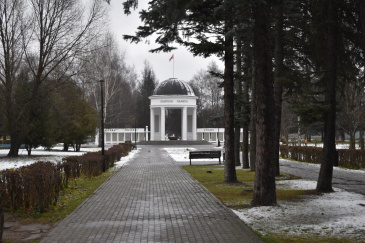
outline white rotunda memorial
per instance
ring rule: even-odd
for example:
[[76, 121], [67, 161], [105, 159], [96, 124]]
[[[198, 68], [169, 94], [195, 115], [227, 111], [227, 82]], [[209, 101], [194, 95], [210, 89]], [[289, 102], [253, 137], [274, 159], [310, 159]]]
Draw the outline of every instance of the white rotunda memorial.
[[167, 140], [165, 125], [166, 111], [170, 109], [181, 109], [181, 140], [197, 140], [197, 107], [196, 102], [198, 98], [195, 95], [193, 90], [189, 84], [181, 80], [175, 78], [171, 78], [158, 84], [154, 91], [152, 96], [149, 97], [150, 101], [150, 140], [152, 141]]

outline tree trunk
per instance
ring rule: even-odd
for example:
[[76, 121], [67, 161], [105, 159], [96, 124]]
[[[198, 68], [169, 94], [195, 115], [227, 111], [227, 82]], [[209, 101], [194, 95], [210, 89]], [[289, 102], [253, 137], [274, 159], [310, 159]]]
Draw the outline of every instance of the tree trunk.
[[274, 109], [274, 98], [273, 81], [270, 44], [271, 40], [270, 35], [270, 4], [262, 2], [257, 2], [253, 8], [254, 23], [254, 59], [256, 75], [256, 83], [257, 117], [256, 122], [257, 126], [256, 130], [257, 142], [256, 169], [254, 187], [254, 192], [252, 206], [265, 206], [276, 205], [277, 201], [276, 196], [275, 173], [274, 165], [272, 160], [274, 149], [274, 126], [275, 122]]
[[9, 152], [7, 156], [12, 157], [18, 156], [19, 150], [21, 146], [23, 140], [20, 138], [20, 134], [18, 132], [10, 130], [10, 134], [11, 140], [10, 148]]
[[337, 20], [338, 16], [337, 11], [337, 6], [335, 1], [328, 1], [328, 21], [327, 60], [327, 67], [325, 79], [325, 104], [328, 108], [325, 114], [323, 155], [316, 190], [319, 192], [333, 192], [332, 186], [333, 166], [335, 158], [336, 149], [335, 144], [335, 134], [336, 112], [336, 90], [337, 68], [337, 55], [336, 51], [337, 43], [337, 26], [338, 28]]
[[284, 59], [283, 46], [283, 13], [282, 4], [279, 2], [275, 8], [275, 70], [274, 93], [275, 108], [274, 106], [275, 125], [274, 132], [275, 130], [274, 139], [274, 152], [273, 157], [275, 173], [276, 176], [280, 176], [279, 156], [280, 142], [281, 119], [282, 105], [282, 96], [283, 90], [282, 83], [281, 79], [283, 74], [283, 68], [284, 64], [283, 63]]
[[[362, 51], [364, 56], [365, 50], [365, 3], [364, 1], [360, 1], [360, 7], [359, 5], [360, 13], [359, 20], [361, 28], [362, 34], [362, 39], [361, 37], [362, 43]], [[364, 133], [363, 128], [361, 128], [360, 133], [360, 149], [365, 149], [364, 137]], [[363, 63], [364, 64], [365, 64], [364, 60]]]
[[364, 145], [364, 134], [363, 130], [361, 130], [359, 131], [360, 135], [359, 144], [361, 150], [363, 150], [365, 146]]
[[256, 101], [256, 74], [254, 62], [254, 58], [253, 56], [252, 65], [252, 75], [251, 96], [251, 105], [250, 126], [250, 165], [251, 171], [255, 171], [256, 169], [256, 118], [256, 106], [257, 108]]
[[244, 43], [245, 50], [247, 50], [244, 55], [244, 64], [243, 62], [245, 76], [243, 86], [243, 106], [242, 119], [243, 117], [242, 128], [243, 132], [242, 137], [242, 168], [250, 168], [249, 157], [249, 126], [250, 118], [249, 87], [250, 85], [249, 78], [252, 78], [253, 74], [252, 73], [252, 53], [249, 47], [250, 47], [250, 43]]
[[31, 156], [32, 149], [32, 145], [25, 145], [27, 152], [28, 156]]
[[234, 59], [233, 40], [233, 36], [230, 32], [233, 28], [232, 18], [230, 18], [231, 8], [227, 7], [226, 12], [227, 16], [225, 26], [225, 32], [226, 34], [224, 42], [225, 47], [224, 62], [225, 66], [224, 71], [224, 102], [225, 112], [224, 116], [225, 126], [225, 182], [237, 182], [236, 169], [235, 171], [234, 148], [234, 83], [233, 76]]
[[235, 89], [236, 93], [235, 106], [235, 127], [234, 131], [235, 135], [235, 163], [236, 167], [241, 165], [240, 158], [240, 152], [241, 146], [240, 142], [241, 118], [241, 103], [240, 98], [242, 95], [242, 64], [241, 60], [242, 56], [242, 44], [240, 38], [237, 38], [236, 64]]
[[354, 132], [352, 128], [350, 132], [349, 130], [350, 140], [349, 149], [355, 149], [355, 144], [356, 146], [355, 139], [355, 130]]
[[64, 143], [63, 146], [63, 151], [68, 151], [69, 149], [69, 144], [68, 143]]

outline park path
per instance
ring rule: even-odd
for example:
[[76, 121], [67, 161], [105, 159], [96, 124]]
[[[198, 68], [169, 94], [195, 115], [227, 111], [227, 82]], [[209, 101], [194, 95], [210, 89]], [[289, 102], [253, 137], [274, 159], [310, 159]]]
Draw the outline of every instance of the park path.
[[231, 210], [226, 207], [213, 195], [172, 160], [164, 150], [156, 146], [139, 146], [140, 151], [134, 159], [127, 165], [123, 167], [101, 186], [71, 214], [63, 220], [43, 238], [41, 242], [144, 242], [262, 242]]
[[[365, 175], [364, 171], [356, 170], [352, 170], [342, 169], [334, 166], [333, 175], [333, 180], [332, 178], [333, 187], [341, 188], [347, 191], [353, 192], [365, 195]], [[320, 165], [300, 162], [296, 162], [283, 159], [280, 159], [280, 171], [282, 172], [291, 174], [306, 179], [317, 181], [319, 173]]]

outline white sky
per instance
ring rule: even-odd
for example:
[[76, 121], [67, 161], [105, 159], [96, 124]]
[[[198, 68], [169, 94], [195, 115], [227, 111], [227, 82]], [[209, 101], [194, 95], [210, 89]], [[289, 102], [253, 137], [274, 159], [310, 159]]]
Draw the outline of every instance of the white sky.
[[155, 72], [157, 78], [160, 82], [173, 77], [173, 61], [169, 62], [170, 57], [174, 54], [174, 77], [186, 81], [190, 81], [197, 72], [202, 69], [206, 69], [209, 63], [214, 60], [223, 71], [223, 63], [216, 57], [212, 57], [205, 59], [201, 57], [194, 57], [185, 47], [177, 46], [179, 48], [169, 53], [159, 52], [161, 53], [152, 53], [148, 51], [159, 46], [154, 43], [155, 38], [151, 38], [149, 45], [142, 42], [138, 44], [131, 44], [122, 39], [124, 34], [133, 35], [137, 29], [142, 23], [139, 18], [139, 10], [148, 8], [147, 7], [148, 0], [139, 0], [139, 9], [132, 12], [132, 14], [128, 16], [124, 14], [122, 4], [123, 0], [112, 0], [109, 7], [110, 27], [109, 25], [110, 30], [114, 35], [121, 49], [122, 50], [126, 50], [128, 65], [134, 65], [139, 77], [144, 66], [144, 60], [148, 60]]

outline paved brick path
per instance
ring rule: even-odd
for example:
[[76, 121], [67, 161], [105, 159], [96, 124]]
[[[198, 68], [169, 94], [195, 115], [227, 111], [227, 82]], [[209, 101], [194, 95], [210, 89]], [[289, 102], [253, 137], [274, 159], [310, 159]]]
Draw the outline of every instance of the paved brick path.
[[215, 197], [195, 180], [191, 176], [172, 161], [165, 151], [155, 146], [138, 146], [142, 148], [138, 155], [127, 165], [120, 170], [107, 181], [89, 198], [71, 214], [57, 225], [41, 242], [158, 242], [261, 242], [236, 215], [229, 210]]

